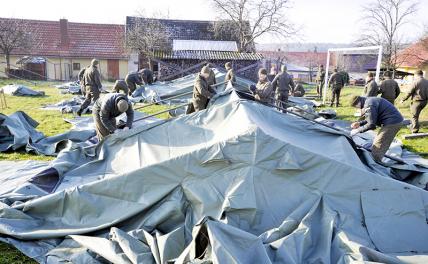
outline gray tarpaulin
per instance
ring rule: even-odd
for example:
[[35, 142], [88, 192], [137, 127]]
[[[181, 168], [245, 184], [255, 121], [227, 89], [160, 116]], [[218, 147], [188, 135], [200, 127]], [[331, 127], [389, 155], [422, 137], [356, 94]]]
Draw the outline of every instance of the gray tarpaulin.
[[46, 94], [42, 91], [36, 91], [29, 88], [25, 86], [21, 85], [14, 84], [10, 84], [8, 85], [2, 87], [2, 88], [5, 94], [17, 96], [43, 96]]
[[346, 136], [334, 130], [254, 102], [240, 99], [235, 92], [227, 93], [212, 100], [210, 107], [206, 110], [167, 121], [160, 121], [107, 137], [95, 149], [70, 148], [63, 152], [49, 165], [59, 173], [60, 182], [53, 192], [24, 202], [13, 201], [13, 197], [31, 196], [17, 188], [0, 203], [0, 239], [12, 244], [41, 263], [106, 263], [165, 263], [172, 261], [179, 263], [358, 263], [367, 262], [398, 263], [428, 263], [428, 192], [416, 187], [373, 172], [360, 159]]
[[81, 87], [79, 81], [74, 81], [76, 82], [69, 82], [58, 85], [55, 85], [56, 88], [60, 89], [61, 93], [66, 94], [66, 93], [75, 94], [81, 94]]

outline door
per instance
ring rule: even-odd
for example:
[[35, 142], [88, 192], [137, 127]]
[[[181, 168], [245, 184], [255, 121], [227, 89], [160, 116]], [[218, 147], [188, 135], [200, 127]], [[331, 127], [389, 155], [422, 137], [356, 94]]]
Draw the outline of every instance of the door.
[[107, 65], [108, 77], [107, 75], [108, 80], [115, 80], [119, 79], [119, 60], [107, 60]]

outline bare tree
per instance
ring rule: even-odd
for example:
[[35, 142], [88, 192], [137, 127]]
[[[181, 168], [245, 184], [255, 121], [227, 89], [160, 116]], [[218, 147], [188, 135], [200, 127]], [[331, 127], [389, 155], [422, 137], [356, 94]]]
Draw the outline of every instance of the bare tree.
[[386, 68], [394, 71], [398, 67], [397, 54], [403, 45], [403, 36], [402, 27], [411, 21], [411, 16], [417, 12], [418, 3], [413, 0], [375, 0], [367, 5], [363, 6], [363, 14], [362, 18], [364, 22], [363, 32], [359, 40], [359, 44], [370, 45], [382, 45], [384, 51], [383, 58], [383, 62]]
[[295, 33], [294, 26], [287, 18], [286, 12], [289, 8], [289, 0], [212, 0], [214, 7], [221, 13], [220, 17], [231, 22], [237, 29], [239, 40], [239, 51], [254, 51], [254, 41], [263, 35], [270, 34], [280, 37], [288, 37], [294, 33]]
[[126, 36], [126, 45], [129, 50], [137, 51], [146, 58], [148, 63], [151, 68], [152, 66], [152, 60], [155, 56], [155, 51], [167, 51], [170, 49], [170, 45], [168, 44], [169, 34], [166, 28], [162, 23], [160, 19], [150, 18], [145, 18], [140, 16], [138, 22], [132, 27], [134, 28], [127, 29]]
[[30, 50], [34, 42], [34, 32], [30, 31], [29, 22], [24, 20], [18, 19], [0, 19], [0, 49], [4, 55], [6, 60], [6, 73], [8, 73], [10, 69], [10, 56], [12, 52], [19, 49], [22, 50], [26, 50], [30, 55]]

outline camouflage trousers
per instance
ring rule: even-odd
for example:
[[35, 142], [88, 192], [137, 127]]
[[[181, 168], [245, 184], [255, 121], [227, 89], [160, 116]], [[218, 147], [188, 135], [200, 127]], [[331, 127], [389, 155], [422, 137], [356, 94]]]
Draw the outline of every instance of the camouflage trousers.
[[382, 126], [374, 139], [372, 147], [372, 155], [375, 161], [380, 162], [381, 162], [383, 157], [389, 148], [393, 140], [400, 129], [402, 125], [401, 123], [397, 124], [387, 125]]
[[340, 106], [339, 105], [340, 98], [341, 88], [332, 88], [331, 101], [330, 107], [331, 105], [332, 107], [335, 100], [336, 102], [336, 107]]
[[317, 94], [319, 98], [322, 98], [323, 96], [323, 92], [322, 94], [323, 88], [323, 84], [324, 83], [320, 82], [318, 83], [317, 84]]
[[[103, 140], [102, 139], [110, 134], [110, 132], [103, 124], [101, 120], [99, 110], [94, 109], [93, 112], [93, 117], [95, 125], [96, 133], [99, 140]], [[114, 118], [113, 122], [115, 123], [116, 121]]]
[[425, 107], [427, 104], [427, 100], [423, 101], [413, 101], [411, 104], [410, 108], [412, 116], [411, 132], [413, 133], [417, 133], [418, 132], [420, 127], [419, 120], [419, 116], [421, 112]]

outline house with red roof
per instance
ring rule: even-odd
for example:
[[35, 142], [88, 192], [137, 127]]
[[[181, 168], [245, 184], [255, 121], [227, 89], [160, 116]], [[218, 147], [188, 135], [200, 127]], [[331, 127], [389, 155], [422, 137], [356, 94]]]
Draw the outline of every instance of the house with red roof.
[[[133, 63], [124, 48], [125, 36], [125, 25], [111, 24], [103, 24], [81, 23], [70, 22], [66, 19], [61, 19], [57, 21], [24, 20], [28, 26], [26, 28], [33, 33], [32, 49], [17, 49], [12, 52], [10, 61], [12, 70], [25, 68], [27, 72], [40, 77], [44, 76], [45, 80], [75, 80], [81, 68], [88, 66], [93, 58], [97, 58], [100, 62], [100, 72], [104, 80], [113, 80], [125, 77]], [[0, 49], [0, 76], [4, 75], [4, 70], [6, 66], [4, 57]], [[1, 21], [9, 18], [0, 18]]]
[[427, 37], [409, 46], [400, 52], [397, 57], [397, 64], [400, 65], [397, 70], [414, 74], [417, 70], [421, 69], [426, 75], [428, 71], [428, 37]]

